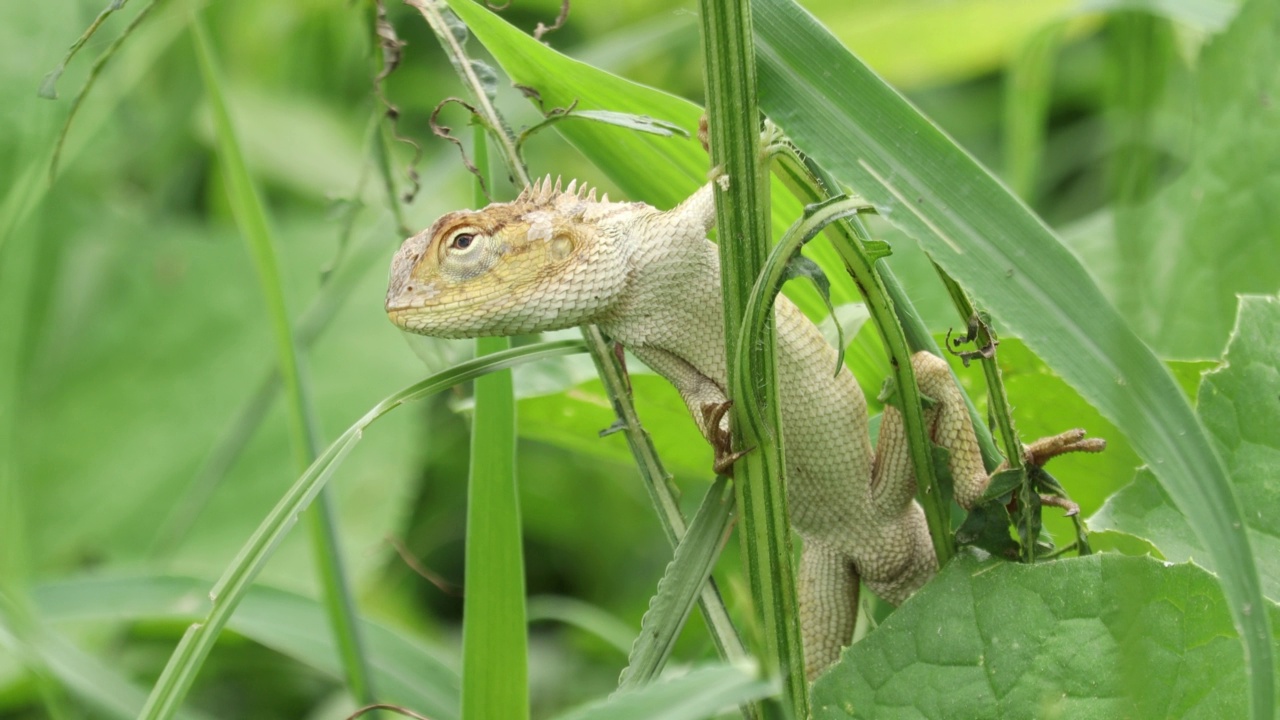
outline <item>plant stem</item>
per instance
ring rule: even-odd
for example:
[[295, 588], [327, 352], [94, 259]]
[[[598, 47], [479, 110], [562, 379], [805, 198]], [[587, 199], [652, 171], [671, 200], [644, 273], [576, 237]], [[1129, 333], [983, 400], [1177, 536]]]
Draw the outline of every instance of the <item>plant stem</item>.
[[[731, 0], [701, 0], [701, 10], [707, 106], [712, 163], [729, 178], [728, 187], [715, 195], [724, 311], [725, 342], [731, 397], [740, 400], [731, 408], [734, 450], [751, 450], [733, 465], [739, 515], [739, 535], [756, 618], [762, 625], [763, 642], [757, 653], [769, 673], [782, 676], [782, 698], [765, 702], [761, 709], [763, 717], [808, 717], [808, 703], [783, 472], [785, 466], [777, 390], [776, 341], [772, 310], [767, 310], [763, 329], [752, 345], [750, 368], [734, 362], [749, 296], [770, 251], [770, 224], [767, 167], [762, 155], [750, 4]], [[745, 402], [746, 395], [755, 395], [756, 402]]]

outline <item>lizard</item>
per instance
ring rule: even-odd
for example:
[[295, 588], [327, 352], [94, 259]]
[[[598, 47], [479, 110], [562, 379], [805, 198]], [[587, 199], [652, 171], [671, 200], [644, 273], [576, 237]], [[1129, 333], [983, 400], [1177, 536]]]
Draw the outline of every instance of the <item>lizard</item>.
[[[714, 224], [716, 182], [708, 183], [673, 209], [662, 211], [640, 202], [614, 202], [575, 180], [563, 188], [549, 176], [527, 187], [514, 201], [447, 213], [425, 230], [405, 240], [392, 261], [385, 311], [403, 331], [446, 338], [524, 334], [594, 324], [676, 387], [704, 438], [719, 448], [728, 432], [726, 367], [718, 253], [707, 234]], [[833, 376], [837, 352], [794, 303], [781, 294], [775, 302], [780, 404], [789, 520], [803, 542], [797, 583], [805, 672], [811, 680], [835, 661], [855, 630], [860, 580], [885, 601], [898, 605], [937, 572], [937, 562], [922, 510], [915, 499], [916, 484], [900, 412], [886, 404], [876, 449], [870, 444], [866, 398], [847, 367]], [[989, 484], [966, 405], [944, 359], [921, 351], [910, 359], [922, 393], [933, 400], [924, 416], [934, 443], [948, 449], [955, 501], [968, 510]], [[1100, 449], [1096, 440], [1084, 438], [1081, 429], [1029, 445], [1026, 459], [1039, 465], [1062, 452]]]

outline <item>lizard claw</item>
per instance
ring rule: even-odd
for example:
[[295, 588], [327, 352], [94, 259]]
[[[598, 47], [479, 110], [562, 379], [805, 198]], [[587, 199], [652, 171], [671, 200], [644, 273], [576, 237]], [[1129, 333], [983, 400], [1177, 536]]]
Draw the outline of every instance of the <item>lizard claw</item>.
[[732, 436], [724, 420], [733, 403], [730, 399], [720, 403], [703, 405], [702, 410], [704, 425], [709, 441], [715, 451], [715, 459], [712, 467], [716, 473], [728, 477], [733, 477], [732, 467], [736, 461], [754, 449], [749, 448], [735, 452], [732, 449]]

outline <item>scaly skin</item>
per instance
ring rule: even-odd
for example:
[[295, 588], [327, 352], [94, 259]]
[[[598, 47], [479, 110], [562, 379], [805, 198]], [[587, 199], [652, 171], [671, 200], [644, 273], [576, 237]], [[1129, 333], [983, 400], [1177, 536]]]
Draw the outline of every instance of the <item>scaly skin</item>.
[[[451, 338], [521, 334], [594, 323], [678, 388], [705, 438], [712, 435], [703, 409], [724, 402], [727, 383], [718, 255], [706, 234], [714, 222], [714, 184], [708, 184], [675, 209], [664, 212], [642, 203], [613, 203], [571, 183], [564, 191], [547, 179], [527, 189], [514, 202], [446, 214], [425, 231], [406, 240], [394, 259], [385, 308], [395, 324], [414, 333]], [[877, 451], [870, 446], [865, 398], [847, 369], [832, 378], [837, 353], [792, 302], [780, 295], [776, 303], [779, 385], [791, 522], [803, 540], [799, 594], [806, 669], [811, 678], [834, 661], [853, 634], [860, 579], [890, 603], [901, 603], [936, 571], [936, 560], [922, 511], [914, 499], [916, 486], [899, 413], [886, 407]], [[918, 352], [912, 361], [921, 390], [935, 401], [924, 417], [936, 443], [949, 449], [957, 502], [967, 508], [980, 496], [988, 481], [964, 402], [942, 359]]]

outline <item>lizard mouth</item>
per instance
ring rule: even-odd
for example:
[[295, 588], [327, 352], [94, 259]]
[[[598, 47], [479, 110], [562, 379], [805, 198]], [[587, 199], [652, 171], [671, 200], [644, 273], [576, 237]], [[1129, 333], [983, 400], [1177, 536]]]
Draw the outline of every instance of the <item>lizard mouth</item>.
[[434, 283], [428, 282], [424, 283], [412, 282], [393, 282], [386, 296], [384, 307], [388, 314], [411, 312], [425, 308], [432, 299], [437, 297], [439, 293]]

